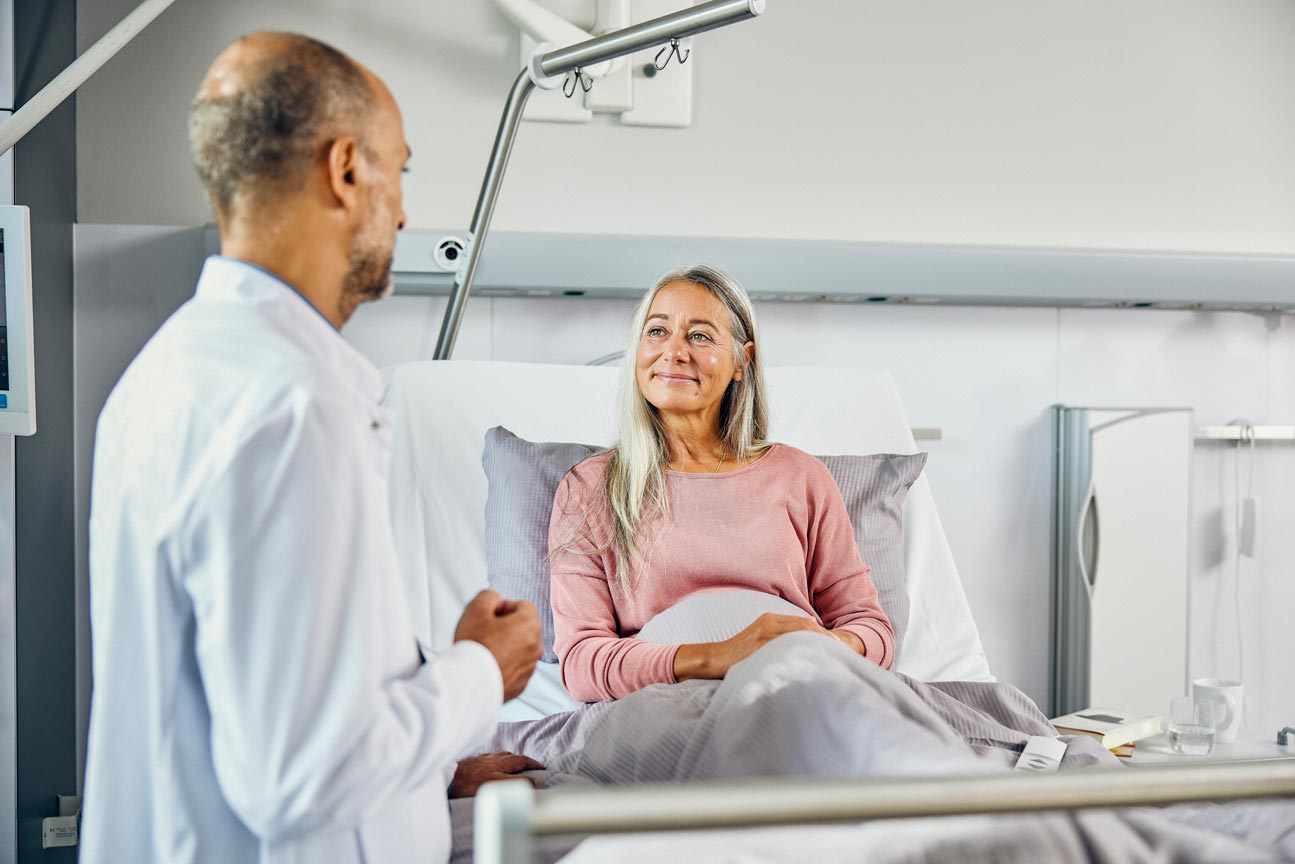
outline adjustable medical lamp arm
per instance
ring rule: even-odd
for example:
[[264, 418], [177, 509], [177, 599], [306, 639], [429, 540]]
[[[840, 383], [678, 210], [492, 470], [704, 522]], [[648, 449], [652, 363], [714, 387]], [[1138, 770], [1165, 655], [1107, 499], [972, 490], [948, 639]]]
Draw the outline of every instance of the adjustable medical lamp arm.
[[553, 88], [569, 73], [644, 50], [758, 16], [764, 12], [765, 0], [712, 0], [703, 4], [563, 48], [541, 45], [532, 56], [527, 69], [520, 73], [513, 85], [501, 119], [466, 241], [463, 259], [454, 275], [449, 302], [437, 342], [434, 360], [450, 358], [492, 217], [499, 190], [526, 102], [535, 87]]
[[[542, 46], [548, 42], [550, 48], [557, 46], [566, 46], [586, 42], [594, 38], [591, 34], [569, 22], [555, 13], [532, 0], [491, 0], [494, 4], [510, 21]], [[586, 74], [599, 78], [605, 73], [608, 63], [603, 63], [594, 68], [586, 68]]]
[[0, 154], [4, 154], [59, 105], [104, 64], [114, 56], [141, 31], [172, 4], [175, 0], [145, 0], [38, 92], [0, 126]]

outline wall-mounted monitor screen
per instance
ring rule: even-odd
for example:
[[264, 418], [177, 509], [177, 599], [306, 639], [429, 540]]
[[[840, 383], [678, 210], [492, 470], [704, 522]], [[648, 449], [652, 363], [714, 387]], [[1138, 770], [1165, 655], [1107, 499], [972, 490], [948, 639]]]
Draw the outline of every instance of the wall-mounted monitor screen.
[[32, 328], [32, 296], [30, 254], [30, 232], [28, 208], [21, 206], [0, 206], [0, 434], [30, 435], [36, 432], [36, 419], [34, 393], [34, 362]]

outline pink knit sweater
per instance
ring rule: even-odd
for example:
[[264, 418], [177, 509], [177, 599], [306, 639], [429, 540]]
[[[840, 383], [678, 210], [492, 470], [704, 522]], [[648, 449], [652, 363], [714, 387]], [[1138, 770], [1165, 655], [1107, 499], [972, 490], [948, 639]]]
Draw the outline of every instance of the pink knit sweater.
[[587, 701], [621, 698], [652, 683], [675, 683], [674, 658], [679, 646], [647, 643], [634, 637], [653, 616], [694, 593], [740, 588], [767, 592], [800, 607], [828, 629], [847, 629], [862, 638], [868, 658], [889, 669], [894, 653], [893, 631], [879, 604], [868, 566], [862, 563], [841, 494], [827, 468], [816, 458], [786, 445], [774, 445], [762, 458], [737, 470], [718, 474], [665, 473], [671, 509], [667, 525], [656, 519], [643, 546], [646, 560], [637, 565], [631, 596], [625, 597], [612, 580], [614, 553], [607, 547], [612, 516], [599, 491], [610, 455], [598, 455], [579, 464], [564, 478], [557, 491], [550, 524], [550, 547], [558, 550], [551, 563], [551, 594], [558, 656], [564, 685], [575, 698]]

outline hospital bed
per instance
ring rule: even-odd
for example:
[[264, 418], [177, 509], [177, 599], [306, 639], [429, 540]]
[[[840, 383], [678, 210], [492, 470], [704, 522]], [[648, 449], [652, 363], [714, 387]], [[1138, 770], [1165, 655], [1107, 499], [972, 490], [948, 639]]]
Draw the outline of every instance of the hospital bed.
[[[511, 363], [438, 361], [402, 364], [385, 370], [385, 405], [394, 413], [390, 497], [394, 532], [405, 586], [420, 644], [433, 653], [449, 645], [462, 606], [487, 584], [485, 507], [489, 488], [481, 457], [487, 430], [500, 425], [527, 441], [607, 445], [614, 439], [614, 388], [619, 369]], [[526, 860], [530, 827], [541, 833], [654, 830], [687, 824], [696, 827], [1018, 810], [1167, 800], [1154, 794], [1156, 787], [1177, 790], [1168, 800], [1295, 794], [1295, 770], [1287, 763], [1260, 771], [1214, 772], [1200, 781], [1179, 769], [1172, 784], [1145, 773], [1120, 785], [1103, 781], [1086, 790], [1054, 784], [1066, 774], [1046, 779], [1055, 786], [1036, 785], [1025, 795], [1002, 778], [967, 778], [967, 795], [952, 796], [955, 786], [924, 781], [868, 790], [861, 784], [779, 784], [697, 787], [689, 798], [676, 790], [608, 793], [554, 792], [547, 806], [537, 806], [528, 787], [478, 797], [479, 816], [504, 826], [504, 835], [479, 841], [479, 860]], [[898, 652], [896, 670], [921, 681], [994, 682], [924, 473], [910, 489], [903, 507], [903, 546], [910, 621]], [[821, 455], [917, 452], [893, 379], [888, 373], [826, 368], [767, 369], [772, 439]], [[561, 687], [556, 663], [541, 663], [527, 691], [504, 707], [504, 720], [540, 718], [577, 707]], [[1295, 855], [1295, 807], [1277, 811], [1264, 825]], [[646, 855], [641, 837], [635, 847], [595, 846], [599, 858]], [[968, 823], [951, 834], [921, 818], [926, 833], [950, 843]], [[901, 836], [885, 821], [872, 823], [870, 838]], [[759, 840], [766, 850], [786, 841], [803, 850], [805, 841], [778, 836]], [[699, 806], [705, 799], [730, 802], [721, 808]], [[587, 854], [588, 845], [577, 848], [572, 860]], [[617, 808], [616, 795], [631, 795]], [[523, 827], [508, 835], [507, 823]]]

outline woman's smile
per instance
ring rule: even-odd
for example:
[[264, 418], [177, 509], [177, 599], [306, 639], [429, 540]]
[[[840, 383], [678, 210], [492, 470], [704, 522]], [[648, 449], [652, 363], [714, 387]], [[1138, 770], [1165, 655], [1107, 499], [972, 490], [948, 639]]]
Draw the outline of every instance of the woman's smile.
[[648, 314], [640, 338], [637, 361], [639, 387], [645, 398], [665, 416], [677, 418], [687, 416], [708, 418], [704, 425], [717, 427], [720, 404], [730, 383], [741, 375], [727, 332], [728, 313], [720, 300], [706, 287], [680, 279], [659, 290]]

